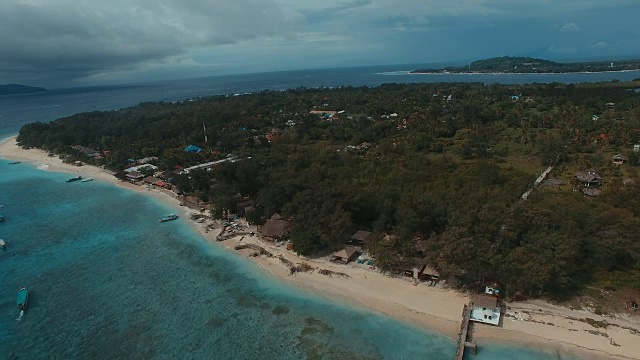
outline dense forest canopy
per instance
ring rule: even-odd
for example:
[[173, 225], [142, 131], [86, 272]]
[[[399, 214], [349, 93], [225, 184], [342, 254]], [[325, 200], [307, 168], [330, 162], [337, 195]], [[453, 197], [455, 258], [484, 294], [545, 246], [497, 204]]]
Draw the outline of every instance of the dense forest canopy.
[[443, 69], [416, 69], [412, 73], [478, 73], [564, 73], [587, 72], [622, 71], [640, 70], [640, 59], [611, 61], [560, 63], [547, 60], [529, 57], [515, 57], [505, 56], [481, 60], [474, 61], [465, 66], [457, 67], [447, 67]]
[[[509, 294], [565, 296], [593, 284], [616, 289], [640, 286], [640, 220], [640, 182], [637, 165], [640, 158], [632, 146], [640, 143], [640, 82], [589, 84], [482, 85], [477, 83], [385, 85], [379, 87], [298, 89], [233, 96], [219, 96], [174, 103], [147, 103], [117, 111], [82, 113], [48, 123], [26, 124], [17, 138], [22, 146], [41, 148], [119, 170], [131, 159], [156, 156], [160, 167], [170, 170], [224, 158], [232, 154], [240, 161], [228, 162], [211, 171], [196, 171], [175, 177], [177, 189], [212, 202], [219, 216], [226, 210], [235, 211], [238, 193], [254, 201], [253, 221], [260, 222], [277, 212], [292, 219], [291, 239], [297, 252], [307, 255], [339, 248], [356, 229], [367, 229], [375, 233], [368, 247], [381, 268], [390, 269], [424, 255], [444, 275], [468, 285], [486, 277], [504, 283]], [[597, 197], [585, 196], [574, 175], [577, 171], [596, 171], [605, 179]], [[555, 167], [549, 176], [563, 185], [537, 188], [526, 201], [520, 197], [549, 164]], [[90, 159], [70, 146], [83, 145], [106, 154], [102, 159]], [[614, 154], [626, 155], [628, 162], [618, 167], [611, 162]], [[183, 151], [189, 143], [204, 149], [199, 153]]]

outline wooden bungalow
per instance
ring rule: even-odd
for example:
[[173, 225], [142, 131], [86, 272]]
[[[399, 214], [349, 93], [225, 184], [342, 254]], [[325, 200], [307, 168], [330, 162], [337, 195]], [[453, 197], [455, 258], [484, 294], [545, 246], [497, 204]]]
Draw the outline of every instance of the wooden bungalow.
[[155, 185], [156, 182], [161, 181], [161, 180], [157, 178], [152, 176], [149, 176], [145, 178], [144, 177], [143, 182], [144, 182], [151, 185]]
[[206, 209], [211, 209], [211, 204], [207, 203], [196, 197], [195, 196], [187, 195], [182, 198], [182, 205], [183, 205], [190, 208], [199, 210]]
[[358, 254], [358, 252], [356, 248], [352, 246], [346, 246], [345, 248], [332, 254], [331, 257], [331, 261], [347, 264]]
[[584, 172], [578, 172], [575, 176], [576, 180], [586, 187], [597, 187], [603, 184], [604, 180], [601, 176], [597, 174], [592, 170], [589, 170]]
[[436, 269], [430, 266], [426, 258], [421, 257], [419, 258], [409, 258], [392, 268], [393, 273], [407, 277], [412, 278], [417, 281], [429, 281], [430, 285], [434, 285], [440, 280], [440, 274]]
[[347, 242], [349, 244], [359, 246], [365, 246], [367, 242], [371, 235], [371, 232], [362, 230], [358, 230]]
[[141, 173], [137, 171], [131, 171], [126, 174], [126, 178], [131, 181], [139, 181], [143, 179], [144, 177], [145, 176]]
[[613, 163], [616, 165], [621, 165], [628, 162], [629, 160], [630, 159], [626, 156], [621, 154], [617, 154], [613, 156], [612, 157]]
[[582, 191], [585, 196], [591, 197], [595, 197], [600, 195], [602, 191], [596, 188], [583, 188], [583, 190]]
[[266, 221], [264, 225], [258, 227], [258, 232], [267, 240], [271, 241], [282, 240], [288, 237], [291, 225], [289, 221], [284, 219], [278, 214], [276, 212], [271, 218]]

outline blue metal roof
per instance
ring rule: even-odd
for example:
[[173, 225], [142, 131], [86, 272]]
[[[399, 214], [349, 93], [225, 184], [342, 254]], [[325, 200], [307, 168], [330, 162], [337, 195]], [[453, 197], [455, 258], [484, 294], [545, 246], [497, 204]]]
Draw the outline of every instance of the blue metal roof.
[[198, 153], [202, 151], [202, 149], [194, 145], [189, 145], [183, 150], [186, 152], [194, 152]]

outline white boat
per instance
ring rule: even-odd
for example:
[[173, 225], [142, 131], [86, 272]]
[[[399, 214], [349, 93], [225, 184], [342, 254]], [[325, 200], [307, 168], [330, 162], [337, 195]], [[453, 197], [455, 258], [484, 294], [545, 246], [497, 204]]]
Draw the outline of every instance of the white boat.
[[2, 239], [0, 239], [0, 248], [5, 249], [6, 249], [6, 244], [4, 240]]
[[89, 182], [95, 180], [92, 178], [87, 178], [83, 180], [81, 181], [83, 182]]

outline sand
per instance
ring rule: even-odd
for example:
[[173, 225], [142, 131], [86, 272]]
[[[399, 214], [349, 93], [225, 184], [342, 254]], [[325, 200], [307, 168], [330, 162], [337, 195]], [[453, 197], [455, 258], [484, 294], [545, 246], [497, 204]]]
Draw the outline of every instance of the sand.
[[[430, 287], [424, 282], [415, 287], [411, 279], [390, 277], [360, 264], [343, 265], [331, 263], [324, 258], [312, 259], [303, 258], [290, 251], [254, 236], [238, 237], [219, 242], [215, 238], [221, 228], [220, 222], [210, 221], [203, 223], [188, 221], [211, 246], [221, 246], [238, 255], [257, 262], [271, 276], [319, 295], [338, 300], [357, 306], [363, 306], [397, 319], [420, 327], [424, 327], [453, 338], [457, 337], [463, 306], [470, 300], [468, 295], [442, 286]], [[543, 347], [550, 350], [556, 349], [573, 353], [584, 359], [640, 359], [640, 318], [621, 315], [614, 317], [603, 317], [592, 313], [555, 306], [542, 301], [508, 303], [506, 316], [501, 327], [476, 324], [474, 330], [474, 339], [481, 345], [493, 342], [505, 342], [535, 348]], [[49, 157], [45, 151], [35, 149], [25, 150], [17, 146], [15, 136], [0, 143], [0, 157], [32, 163], [44, 170], [61, 172], [88, 177], [152, 196], [175, 208], [184, 219], [190, 219], [190, 214], [196, 211], [180, 206], [180, 201], [167, 190], [150, 189], [118, 180], [109, 173], [97, 167], [85, 165], [80, 167], [63, 163], [58, 157]], [[253, 250], [232, 250], [240, 240], [244, 242], [258, 244], [276, 256], [280, 255], [294, 263], [306, 263], [317, 269], [312, 272], [290, 275], [287, 267], [276, 257], [249, 257]], [[320, 275], [319, 268], [345, 273], [348, 277]], [[586, 318], [608, 322], [609, 326], [597, 328], [586, 322]], [[257, 233], [256, 228], [245, 224], [245, 228]]]

